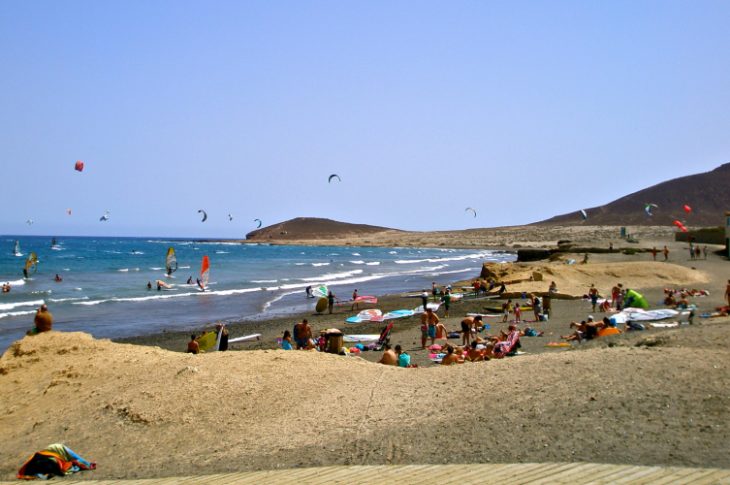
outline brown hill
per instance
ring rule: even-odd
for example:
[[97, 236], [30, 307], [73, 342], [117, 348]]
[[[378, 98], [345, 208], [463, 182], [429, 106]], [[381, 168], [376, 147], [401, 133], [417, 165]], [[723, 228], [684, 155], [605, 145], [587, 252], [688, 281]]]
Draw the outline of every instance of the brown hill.
[[330, 219], [299, 217], [250, 232], [246, 236], [246, 241], [289, 240], [326, 239], [340, 239], [344, 237], [362, 236], [396, 230], [384, 227], [361, 224], [344, 223]]
[[[636, 192], [599, 207], [587, 208], [588, 220], [584, 222], [578, 211], [553, 217], [535, 224], [568, 225], [588, 224], [593, 225], [660, 225], [671, 224], [676, 219], [683, 220], [687, 226], [722, 226], [724, 210], [730, 210], [730, 163], [726, 163], [712, 171], [673, 179]], [[647, 215], [644, 209], [647, 203], [658, 204], [651, 217]], [[691, 214], [686, 214], [682, 208], [686, 204], [692, 208]]]

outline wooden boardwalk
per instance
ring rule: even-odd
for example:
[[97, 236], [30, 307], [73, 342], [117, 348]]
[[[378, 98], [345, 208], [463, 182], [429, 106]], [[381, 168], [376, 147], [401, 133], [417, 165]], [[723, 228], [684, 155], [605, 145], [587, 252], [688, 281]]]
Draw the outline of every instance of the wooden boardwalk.
[[[576, 484], [691, 484], [695, 485], [712, 484], [730, 484], [730, 469], [618, 465], [585, 463], [540, 463], [536, 464], [405, 465], [359, 466], [334, 466], [263, 471], [229, 473], [201, 476], [130, 480], [95, 480], [57, 479], [54, 483], [84, 485], [130, 484], [149, 485], [194, 484], [199, 485], [253, 484], [286, 484], [293, 483], [297, 485], [324, 484], [431, 484], [498, 484], [503, 485]], [[1, 484], [20, 483], [16, 481]]]

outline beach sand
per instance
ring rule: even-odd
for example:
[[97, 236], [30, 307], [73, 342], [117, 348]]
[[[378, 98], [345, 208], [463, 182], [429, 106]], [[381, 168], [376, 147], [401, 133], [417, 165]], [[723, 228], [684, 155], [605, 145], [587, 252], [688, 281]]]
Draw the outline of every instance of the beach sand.
[[[381, 352], [364, 352], [360, 358], [318, 353], [274, 350], [276, 337], [303, 315], [231, 325], [231, 337], [261, 331], [263, 340], [232, 347], [251, 350], [185, 355], [186, 332], [172, 333], [129, 339], [133, 344], [96, 340], [85, 334], [53, 332], [19, 340], [0, 359], [0, 430], [0, 479], [10, 479], [27, 456], [50, 443], [62, 442], [100, 465], [97, 471], [84, 473], [84, 478], [124, 478], [193, 475], [231, 471], [338, 464], [375, 464], [582, 461], [630, 464], [729, 467], [730, 372], [730, 318], [697, 319], [694, 325], [607, 337], [561, 350], [544, 347], [567, 332], [570, 321], [584, 319], [591, 311], [587, 300], [554, 300], [551, 321], [532, 324], [546, 336], [522, 339], [525, 356], [445, 367], [431, 365], [421, 347], [417, 318], [396, 321], [392, 344], [401, 343], [421, 367], [402, 369], [374, 364]], [[519, 283], [518, 291], [544, 291], [552, 277], [562, 291], [582, 295], [593, 282], [605, 293], [617, 282], [633, 286], [657, 304], [664, 286], [710, 289], [710, 297], [693, 299], [702, 312], [722, 303], [728, 262], [712, 254], [708, 261], [689, 261], [681, 243], [670, 243], [670, 263], [653, 263], [649, 254], [594, 254], [587, 265], [533, 263], [509, 265], [509, 275], [548, 269], [553, 273], [545, 281]], [[307, 315], [316, 330], [334, 326], [352, 333], [377, 333], [383, 324], [344, 325], [342, 320], [353, 313], [347, 308], [332, 316]], [[446, 327], [454, 331], [465, 313], [482, 309], [490, 300], [468, 300], [454, 305]], [[420, 301], [395, 295], [382, 298], [379, 309], [414, 308]], [[507, 325], [494, 323], [491, 333]]]

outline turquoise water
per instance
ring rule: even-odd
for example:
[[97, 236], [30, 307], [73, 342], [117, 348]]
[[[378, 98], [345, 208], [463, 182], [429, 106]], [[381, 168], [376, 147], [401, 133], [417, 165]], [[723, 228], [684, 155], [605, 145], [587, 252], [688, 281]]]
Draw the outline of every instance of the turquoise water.
[[[32, 326], [33, 312], [41, 304], [46, 302], [54, 316], [54, 328], [60, 330], [83, 330], [98, 337], [113, 338], [184, 329], [219, 320], [229, 321], [253, 317], [259, 319], [305, 310], [314, 304], [304, 296], [307, 285], [327, 284], [339, 298], [347, 299], [356, 287], [361, 295], [378, 295], [410, 289], [415, 290], [430, 286], [431, 280], [444, 283], [477, 275], [483, 261], [510, 261], [516, 258], [510, 253], [480, 250], [352, 247], [277, 246], [146, 238], [106, 238], [76, 237], [58, 238], [56, 247], [51, 249], [51, 237], [0, 236], [0, 281], [9, 281], [13, 287], [10, 293], [0, 295], [0, 350], [5, 348]], [[211, 259], [209, 291], [200, 292], [194, 282], [198, 275], [203, 254]], [[28, 280], [23, 279], [22, 270], [26, 256], [32, 250], [39, 256], [38, 271]], [[165, 278], [165, 257], [168, 247], [175, 247], [179, 268], [172, 278]], [[160, 291], [154, 288], [157, 278], [167, 282], [172, 288]], [[15, 240], [20, 240], [21, 257], [12, 255]], [[61, 283], [53, 280], [57, 273], [64, 279]], [[146, 288], [148, 280], [154, 285], [152, 291]], [[189, 276], [194, 280], [192, 285], [185, 284]]]

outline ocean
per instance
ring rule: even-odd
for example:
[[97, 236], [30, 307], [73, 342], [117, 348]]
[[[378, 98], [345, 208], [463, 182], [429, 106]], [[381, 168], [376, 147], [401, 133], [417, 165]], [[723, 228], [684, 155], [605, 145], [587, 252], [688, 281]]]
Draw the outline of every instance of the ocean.
[[[356, 287], [361, 295], [377, 295], [430, 288], [432, 280], [440, 284], [476, 276], [485, 261], [512, 261], [517, 258], [511, 252], [434, 248], [389, 248], [342, 246], [292, 246], [243, 244], [228, 242], [199, 242], [183, 239], [72, 237], [59, 238], [55, 247], [51, 247], [51, 236], [0, 236], [0, 282], [10, 282], [11, 292], [0, 294], [0, 352], [32, 327], [33, 315], [39, 305], [46, 303], [54, 316], [54, 330], [83, 331], [100, 338], [118, 338], [194, 328], [216, 321], [259, 320], [304, 311], [314, 306], [314, 300], [305, 298], [305, 287], [326, 284], [339, 299], [348, 300]], [[195, 284], [204, 254], [210, 259], [209, 291], [201, 292]], [[176, 251], [179, 268], [170, 279], [165, 276], [165, 255], [170, 246]], [[38, 255], [37, 271], [24, 281], [21, 270], [30, 251]], [[158, 292], [154, 283], [160, 278], [172, 287]], [[20, 242], [21, 257], [13, 254], [15, 240]], [[412, 301], [404, 300], [404, 308], [415, 305]], [[57, 273], [63, 282], [53, 280]], [[147, 289], [147, 282], [152, 282], [152, 290]], [[191, 276], [193, 285], [185, 284]]]

